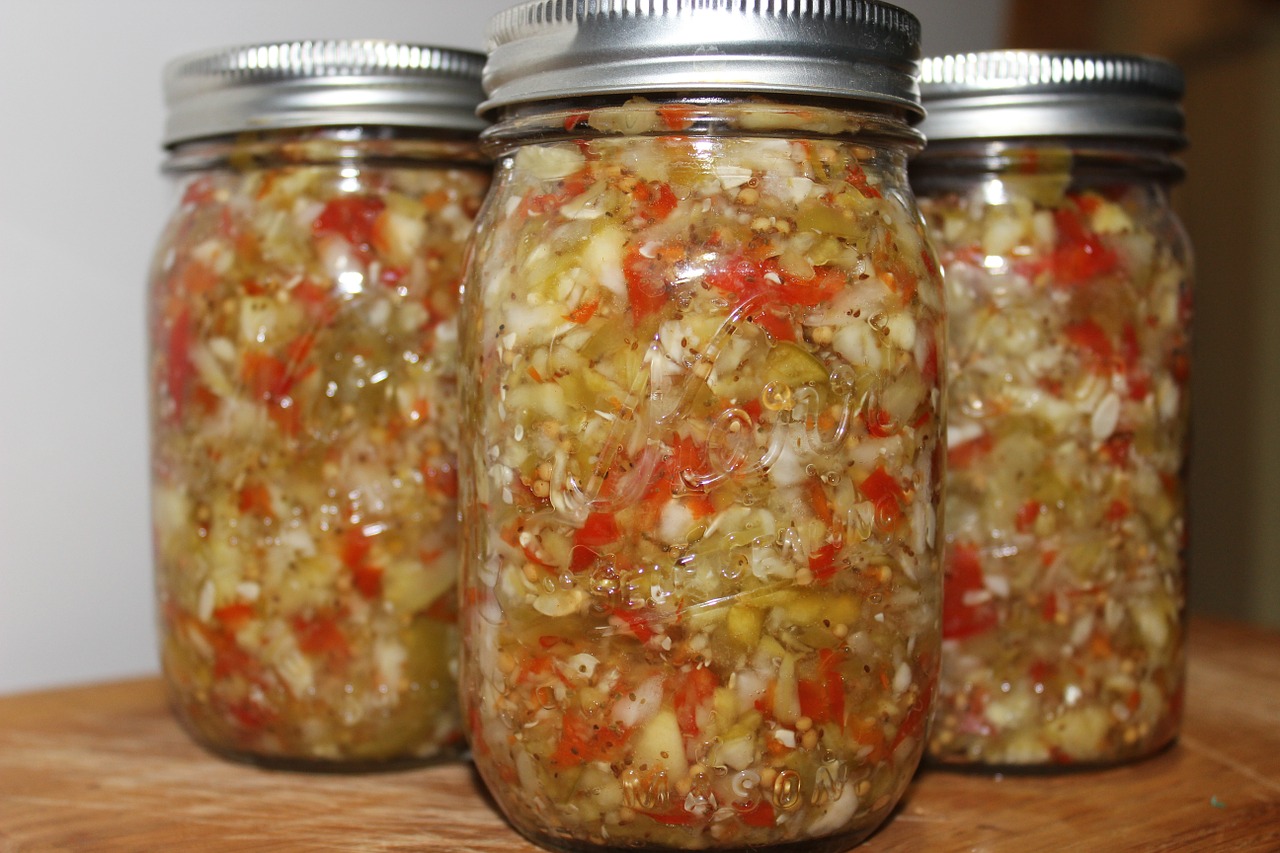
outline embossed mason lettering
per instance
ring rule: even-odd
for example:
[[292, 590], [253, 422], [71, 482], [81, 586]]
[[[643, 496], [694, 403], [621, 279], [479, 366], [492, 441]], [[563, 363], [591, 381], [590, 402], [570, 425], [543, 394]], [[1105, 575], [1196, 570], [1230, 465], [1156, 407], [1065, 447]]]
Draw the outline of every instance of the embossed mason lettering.
[[816, 773], [813, 794], [811, 800], [814, 804], [821, 804], [831, 801], [836, 801], [842, 796], [849, 774], [847, 765], [839, 760], [831, 759], [819, 766]]
[[633, 768], [628, 768], [621, 777], [624, 803], [629, 807], [643, 811], [666, 811], [671, 805], [671, 791], [668, 774], [665, 770], [642, 772]]
[[799, 773], [790, 769], [786, 769], [779, 772], [774, 781], [773, 788], [773, 804], [777, 809], [785, 811], [793, 810], [799, 807], [803, 800], [803, 783]]

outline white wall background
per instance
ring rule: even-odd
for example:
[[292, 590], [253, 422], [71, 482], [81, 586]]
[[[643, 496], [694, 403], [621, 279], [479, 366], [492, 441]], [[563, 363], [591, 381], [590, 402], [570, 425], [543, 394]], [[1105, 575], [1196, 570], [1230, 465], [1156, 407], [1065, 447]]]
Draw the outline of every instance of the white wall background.
[[[302, 38], [379, 37], [481, 49], [484, 22], [510, 0], [220, 0], [216, 3], [161, 0], [0, 0], [0, 389], [0, 692], [155, 672], [147, 470], [143, 288], [151, 247], [168, 212], [168, 192], [159, 172], [162, 111], [159, 70], [167, 60], [186, 52], [238, 43]], [[1007, 0], [899, 0], [922, 19], [927, 53], [997, 47]]]

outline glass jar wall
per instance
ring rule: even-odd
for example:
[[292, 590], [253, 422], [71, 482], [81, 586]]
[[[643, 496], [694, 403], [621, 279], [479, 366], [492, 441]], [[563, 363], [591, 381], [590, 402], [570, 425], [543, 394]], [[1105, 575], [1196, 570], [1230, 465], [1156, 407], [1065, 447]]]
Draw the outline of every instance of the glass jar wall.
[[950, 376], [943, 676], [929, 753], [945, 763], [1034, 766], [1112, 763], [1151, 754], [1177, 736], [1184, 675], [1185, 514], [1191, 255], [1166, 190], [1180, 172], [1169, 153], [1181, 143], [1177, 69], [1150, 59], [1085, 55], [995, 53], [927, 61], [924, 87], [931, 146], [912, 168], [912, 179], [946, 272], [949, 325], [947, 368]]
[[[456, 312], [463, 251], [490, 175], [476, 145], [479, 57], [405, 45], [339, 42], [240, 48], [180, 61], [170, 68], [170, 172], [180, 200], [157, 248], [150, 287], [153, 518], [163, 671], [175, 712], [195, 738], [221, 754], [262, 764], [319, 769], [367, 769], [459, 754], [463, 745], [456, 700], [457, 442]], [[297, 101], [289, 86], [324, 87], [327, 74], [361, 76], [363, 102], [346, 110], [330, 99], [319, 111]]]
[[[462, 313], [464, 422], [475, 426], [461, 451], [464, 544], [462, 697], [477, 768], [518, 830], [552, 848], [738, 849], [790, 844], [807, 851], [846, 849], [884, 820], [905, 788], [922, 753], [938, 662], [942, 294], [937, 270], [906, 180], [905, 157], [919, 141], [909, 128], [911, 77], [903, 106], [862, 92], [823, 98], [635, 95], [644, 75], [617, 56], [616, 92], [576, 91], [552, 102], [518, 95], [549, 88], [536, 71], [522, 77], [518, 57], [536, 53], [539, 38], [569, 27], [535, 3], [500, 21], [487, 79], [500, 119], [486, 138], [496, 157], [495, 183], [479, 227]], [[768, 24], [765, 14], [716, 11], [691, 15], [692, 27]], [[884, 8], [894, 25], [885, 42], [914, 50], [915, 20]], [[628, 19], [586, 16], [579, 32], [619, 39]], [[651, 48], [639, 23], [628, 41]], [[587, 50], [559, 61], [588, 62]]]

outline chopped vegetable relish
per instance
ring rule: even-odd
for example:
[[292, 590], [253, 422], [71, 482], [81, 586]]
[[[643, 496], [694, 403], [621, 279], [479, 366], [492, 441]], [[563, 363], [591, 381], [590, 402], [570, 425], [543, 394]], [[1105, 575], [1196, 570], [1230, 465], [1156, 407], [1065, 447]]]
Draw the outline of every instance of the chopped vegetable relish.
[[221, 752], [253, 760], [341, 766], [421, 759], [458, 750], [462, 740], [456, 708], [456, 304], [463, 249], [488, 180], [487, 167], [434, 167], [439, 160], [476, 161], [473, 145], [316, 136], [198, 149], [190, 157], [229, 158], [229, 165], [184, 174], [181, 202], [156, 253], [150, 308], [154, 531], [164, 670], [176, 712], [197, 738]]
[[943, 679], [929, 753], [944, 761], [1018, 765], [1112, 762], [1149, 753], [1172, 740], [1180, 722], [1184, 664], [1184, 473], [1186, 444], [1189, 288], [1185, 243], [1159, 187], [1125, 184], [1066, 189], [1066, 178], [1046, 172], [975, 179], [970, 190], [931, 192], [927, 180], [916, 185], [947, 276], [949, 393]]
[[655, 104], [637, 99], [625, 105], [530, 118], [573, 133], [520, 144], [500, 160], [493, 193], [482, 216], [463, 309], [464, 420], [475, 427], [463, 445], [463, 701], [477, 767], [516, 828], [554, 847], [731, 848], [793, 842], [808, 850], [841, 849], [868, 834], [896, 804], [920, 758], [938, 665], [941, 286], [896, 144], [837, 141], [836, 133], [877, 127], [868, 115], [758, 104]]

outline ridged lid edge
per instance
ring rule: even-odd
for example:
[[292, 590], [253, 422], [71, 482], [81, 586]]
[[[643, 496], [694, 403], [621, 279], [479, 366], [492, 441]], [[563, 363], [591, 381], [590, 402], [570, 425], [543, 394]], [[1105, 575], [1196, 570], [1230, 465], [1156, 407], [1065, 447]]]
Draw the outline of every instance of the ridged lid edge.
[[788, 19], [805, 18], [837, 21], [877, 28], [887, 33], [895, 32], [918, 46], [921, 37], [919, 20], [909, 12], [891, 4], [858, 0], [534, 0], [503, 10], [491, 19], [486, 31], [489, 51], [517, 39], [535, 35], [538, 31], [573, 26], [591, 21], [631, 17], [675, 17], [703, 12], [751, 13], [763, 19]]
[[475, 116], [475, 106], [484, 98], [480, 83], [485, 56], [471, 51], [377, 39], [287, 41], [217, 48], [175, 58], [163, 68], [163, 90], [168, 111], [164, 140], [166, 146], [201, 138], [240, 132], [308, 126], [387, 125], [479, 132], [487, 124]]
[[1181, 69], [1167, 60], [1149, 56], [1073, 51], [1029, 51], [1007, 50], [928, 57], [921, 61], [921, 93], [927, 116], [919, 127], [929, 141], [1050, 137], [1091, 137], [1142, 140], [1172, 150], [1185, 146], [1184, 118], [1180, 102], [1185, 86]]
[[856, 99], [894, 106], [916, 116], [921, 114], [917, 81], [920, 32], [919, 22], [911, 13], [879, 0], [534, 0], [498, 13], [487, 26], [489, 58], [483, 79], [488, 100], [480, 107], [483, 114], [508, 105], [556, 98], [621, 94], [631, 92], [753, 92]]
[[944, 97], [949, 94], [974, 94], [1001, 91], [1078, 92], [1124, 92], [1162, 95], [1176, 101], [1181, 98], [1185, 86], [1182, 71], [1174, 64], [1160, 58], [1125, 54], [1058, 51], [1004, 50], [930, 57], [922, 59], [920, 82], [924, 97]]
[[196, 77], [223, 77], [244, 82], [297, 77], [325, 77], [354, 74], [403, 75], [428, 78], [452, 76], [467, 79], [478, 79], [482, 71], [484, 56], [473, 52], [391, 41], [370, 40], [340, 40], [292, 41], [235, 46], [210, 50], [175, 59], [166, 66], [166, 81]]

